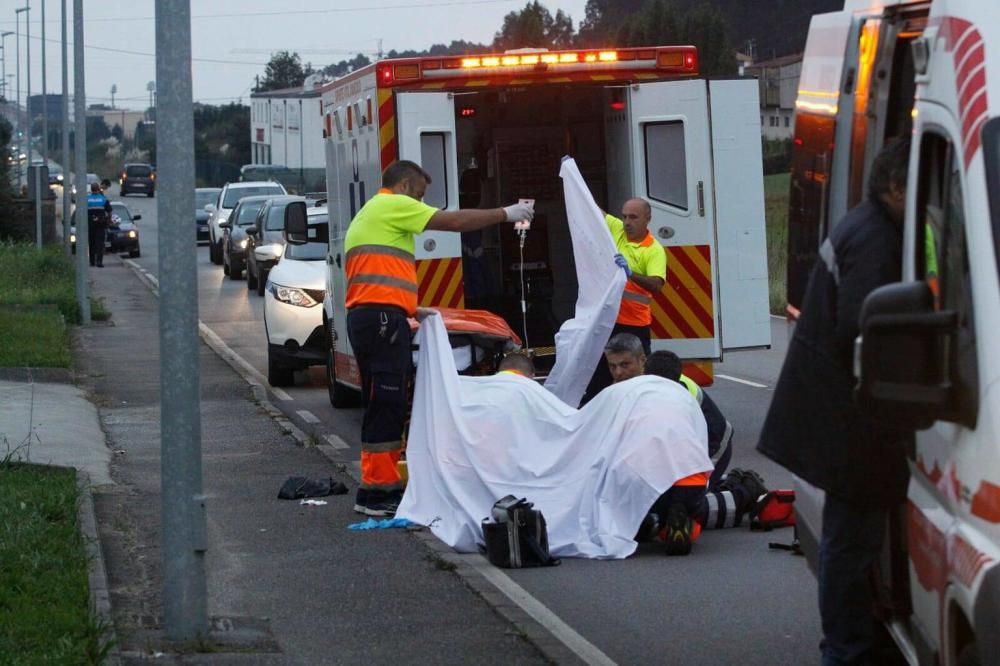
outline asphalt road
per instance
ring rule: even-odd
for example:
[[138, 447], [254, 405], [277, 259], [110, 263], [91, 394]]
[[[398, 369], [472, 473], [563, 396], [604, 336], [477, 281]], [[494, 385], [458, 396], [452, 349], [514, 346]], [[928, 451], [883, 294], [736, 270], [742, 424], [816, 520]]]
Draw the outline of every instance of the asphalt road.
[[[745, 528], [705, 532], [688, 558], [666, 558], [650, 545], [626, 561], [565, 560], [555, 569], [507, 571], [512, 579], [551, 612], [613, 661], [621, 663], [745, 664], [804, 663], [817, 661], [821, 634], [816, 603], [816, 584], [803, 559], [768, 547], [769, 541], [791, 542], [791, 529], [759, 534]], [[760, 456], [754, 448], [786, 348], [787, 330], [784, 321], [775, 319], [772, 326], [772, 350], [732, 353], [716, 368], [717, 380], [709, 392], [737, 430], [732, 466], [759, 470], [770, 488], [791, 488], [791, 477], [786, 471]], [[266, 375], [266, 340], [263, 323], [263, 299], [246, 289], [246, 281], [232, 281], [210, 262], [206, 245], [191, 249], [197, 253], [197, 279], [200, 317], [223, 341], [261, 373]], [[350, 447], [337, 452], [346, 463], [357, 461], [361, 410], [333, 410], [328, 401], [323, 369], [297, 373], [296, 386], [274, 394], [274, 404], [307, 432], [338, 437]], [[142, 256], [137, 263], [158, 275], [156, 199], [130, 195], [123, 201], [143, 217], [139, 224]], [[109, 198], [118, 198], [114, 187]]]

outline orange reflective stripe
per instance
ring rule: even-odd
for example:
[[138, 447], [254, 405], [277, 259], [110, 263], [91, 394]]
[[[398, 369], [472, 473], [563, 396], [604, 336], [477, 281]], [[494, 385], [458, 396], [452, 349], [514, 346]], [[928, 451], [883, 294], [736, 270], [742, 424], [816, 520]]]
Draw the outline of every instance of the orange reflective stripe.
[[649, 292], [628, 280], [624, 290], [616, 323], [634, 326], [649, 326], [652, 322], [651, 304], [652, 296]]
[[400, 460], [402, 449], [387, 452], [375, 452], [361, 451], [361, 487], [371, 489], [391, 490], [402, 488], [402, 482], [397, 465]]
[[345, 307], [349, 308], [363, 304], [379, 304], [398, 306], [412, 316], [416, 312], [418, 287], [414, 256], [407, 251], [389, 246], [377, 245], [359, 245], [347, 252], [345, 270], [348, 281]]
[[703, 472], [701, 473], [697, 473], [683, 478], [674, 483], [675, 486], [700, 486], [707, 487], [710, 478], [708, 472]]

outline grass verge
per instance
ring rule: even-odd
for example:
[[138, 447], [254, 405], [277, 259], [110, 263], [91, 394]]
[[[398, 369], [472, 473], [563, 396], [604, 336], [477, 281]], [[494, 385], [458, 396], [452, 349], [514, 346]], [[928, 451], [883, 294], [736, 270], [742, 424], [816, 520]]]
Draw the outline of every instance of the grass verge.
[[[40, 251], [31, 243], [0, 242], [0, 304], [33, 305], [53, 304], [57, 306], [67, 322], [73, 324], [79, 323], [81, 316], [76, 299], [74, 257], [67, 257], [61, 245], [46, 246]], [[96, 320], [108, 319], [110, 315], [101, 299], [91, 299], [92, 318]]]
[[766, 219], [766, 234], [768, 265], [770, 310], [772, 314], [784, 315], [787, 302], [787, 296], [788, 206], [790, 179], [790, 174], [789, 173], [764, 176]]
[[0, 367], [51, 367], [68, 368], [70, 364], [68, 333], [63, 315], [56, 309], [17, 309], [0, 306]]
[[103, 638], [105, 626], [90, 610], [87, 555], [77, 518], [77, 489], [74, 471], [12, 462], [9, 452], [0, 462], [0, 563], [0, 662], [4, 664], [100, 664], [109, 649]]

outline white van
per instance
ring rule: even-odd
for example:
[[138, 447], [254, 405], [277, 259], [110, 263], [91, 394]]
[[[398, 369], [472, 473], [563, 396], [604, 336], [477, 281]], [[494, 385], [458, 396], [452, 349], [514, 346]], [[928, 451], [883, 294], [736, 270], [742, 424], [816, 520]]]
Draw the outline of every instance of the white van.
[[[878, 573], [878, 597], [887, 625], [910, 664], [985, 664], [1000, 661], [1000, 429], [1000, 116], [1000, 4], [981, 0], [934, 0], [930, 2], [877, 2], [860, 0], [848, 3], [844, 11], [813, 17], [799, 93], [797, 133], [823, 126], [837, 138], [819, 153], [796, 141], [798, 173], [792, 176], [805, 182], [803, 166], [811, 161], [825, 169], [813, 210], [813, 234], [820, 243], [830, 225], [859, 198], [873, 155], [892, 134], [912, 132], [913, 143], [908, 183], [903, 280], [871, 293], [863, 309], [856, 361], [859, 400], [877, 419], [919, 430], [910, 458], [911, 479], [906, 501], [890, 519], [886, 551]], [[821, 528], [822, 493], [800, 483], [797, 504], [799, 535], [807, 555], [814, 558]]]

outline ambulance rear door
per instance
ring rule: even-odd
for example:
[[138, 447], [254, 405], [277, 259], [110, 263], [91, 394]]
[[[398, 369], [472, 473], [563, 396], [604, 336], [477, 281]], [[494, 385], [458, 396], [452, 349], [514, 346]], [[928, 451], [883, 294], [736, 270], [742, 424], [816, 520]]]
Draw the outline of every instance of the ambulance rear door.
[[[397, 97], [397, 110], [399, 159], [416, 161], [432, 178], [423, 200], [426, 204], [445, 210], [458, 210], [458, 185], [457, 146], [454, 101], [452, 93], [398, 92]], [[421, 306], [458, 307], [462, 302], [461, 265], [461, 235], [455, 232], [427, 231], [416, 238], [416, 253]]]
[[723, 351], [769, 346], [771, 341], [762, 157], [760, 136], [758, 83], [753, 80], [717, 80], [709, 82], [716, 222], [718, 294], [718, 308]]
[[703, 80], [641, 83], [629, 89], [630, 120], [632, 127], [633, 192], [649, 201], [652, 209], [650, 231], [667, 253], [667, 282], [663, 290], [653, 298], [652, 347], [670, 349], [685, 359], [718, 359], [721, 355], [716, 268], [714, 185], [712, 174], [711, 139], [707, 82]]

